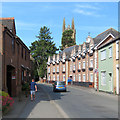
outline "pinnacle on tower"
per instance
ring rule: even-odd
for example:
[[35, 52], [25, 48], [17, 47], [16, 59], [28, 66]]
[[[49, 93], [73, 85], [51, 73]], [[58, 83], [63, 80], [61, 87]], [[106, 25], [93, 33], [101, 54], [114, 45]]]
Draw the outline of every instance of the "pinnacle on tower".
[[72, 29], [75, 30], [74, 19], [73, 17], [72, 22]]
[[65, 30], [65, 17], [63, 20], [63, 33]]

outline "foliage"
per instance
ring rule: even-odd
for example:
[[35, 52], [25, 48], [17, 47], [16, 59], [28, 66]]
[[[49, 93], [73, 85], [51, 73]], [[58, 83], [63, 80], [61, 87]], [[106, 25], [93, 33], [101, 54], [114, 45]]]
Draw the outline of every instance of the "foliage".
[[62, 35], [62, 45], [61, 50], [65, 48], [67, 46], [68, 47], [72, 46], [76, 44], [74, 39], [72, 37], [73, 31], [71, 30], [65, 30]]
[[[3, 115], [13, 104], [14, 103], [13, 98], [10, 97], [9, 94], [3, 91], [0, 91], [0, 106], [2, 106], [2, 109]], [[0, 110], [1, 110], [1, 109], [0, 108]]]
[[27, 83], [27, 82], [22, 85], [22, 90], [25, 91], [29, 91], [30, 90], [29, 83]]
[[37, 70], [38, 75], [42, 78], [46, 76], [47, 68], [46, 70], [47, 65], [48, 57], [51, 56], [56, 53], [57, 48], [56, 47], [53, 41], [52, 40], [50, 29], [45, 26], [43, 27], [42, 28], [41, 26], [40, 31], [38, 36], [35, 36], [39, 39], [35, 41], [31, 44], [30, 48], [32, 57], [34, 58], [35, 62], [35, 64], [37, 64], [36, 70]]

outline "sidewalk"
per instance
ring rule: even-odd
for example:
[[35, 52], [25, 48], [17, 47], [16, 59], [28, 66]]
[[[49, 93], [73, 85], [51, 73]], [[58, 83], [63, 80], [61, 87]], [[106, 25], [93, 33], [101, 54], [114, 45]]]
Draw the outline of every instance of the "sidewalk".
[[54, 100], [53, 101], [45, 90], [44, 92], [44, 89], [39, 86], [41, 85], [38, 85], [38, 91], [36, 93], [36, 97], [34, 101], [31, 101], [30, 99], [30, 95], [29, 97], [25, 97], [25, 95], [22, 95], [22, 101], [19, 101], [19, 98], [17, 97], [12, 98], [14, 99], [14, 103], [12, 109], [7, 114], [3, 116], [3, 120], [5, 118], [64, 118], [68, 117], [63, 111], [60, 107], [60, 106], [55, 103]]
[[25, 107], [29, 99], [29, 95], [28, 97], [24, 97], [26, 96], [23, 94], [21, 96], [21, 100], [20, 102], [18, 97], [13, 97], [14, 103], [11, 109], [7, 114], [2, 117], [4, 118], [18, 118], [18, 117], [21, 113]]

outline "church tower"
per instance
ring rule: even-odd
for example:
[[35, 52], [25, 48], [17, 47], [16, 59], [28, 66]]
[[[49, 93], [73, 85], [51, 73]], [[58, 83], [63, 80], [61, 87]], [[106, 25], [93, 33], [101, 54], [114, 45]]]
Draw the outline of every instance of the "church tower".
[[[76, 33], [74, 21], [74, 17], [72, 20], [72, 25], [70, 26], [69, 24], [67, 28], [65, 24], [65, 19], [64, 17], [63, 21], [62, 34], [66, 31], [68, 30], [72, 30], [73, 31], [72, 36], [72, 38], [75, 44], [76, 44]], [[63, 47], [62, 40], [61, 42], [61, 43]]]
[[63, 20], [63, 28], [62, 32], [66, 31], [65, 30], [65, 17]]
[[76, 43], [76, 32], [74, 22], [74, 17], [72, 20], [72, 27], [73, 33], [72, 37], [75, 43]]

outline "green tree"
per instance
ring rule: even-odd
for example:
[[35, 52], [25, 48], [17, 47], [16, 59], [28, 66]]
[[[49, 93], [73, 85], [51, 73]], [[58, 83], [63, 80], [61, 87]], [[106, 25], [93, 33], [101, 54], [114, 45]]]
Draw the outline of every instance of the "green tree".
[[62, 35], [62, 44], [61, 49], [63, 49], [67, 46], [68, 47], [72, 46], [76, 44], [74, 39], [72, 38], [73, 32], [72, 30], [65, 30]]
[[32, 43], [31, 44], [30, 48], [31, 52], [31, 54], [37, 64], [37, 67], [36, 68], [39, 76], [42, 78], [46, 76], [47, 71], [46, 67], [47, 69], [47, 65], [48, 57], [51, 56], [56, 53], [57, 48], [56, 47], [53, 41], [52, 40], [50, 29], [45, 26], [43, 27], [41, 27], [39, 33], [38, 37], [37, 35], [36, 37], [39, 39], [37, 40]]

